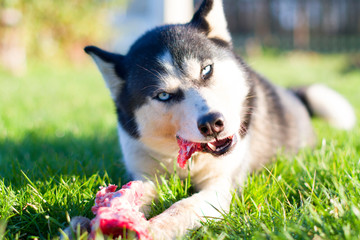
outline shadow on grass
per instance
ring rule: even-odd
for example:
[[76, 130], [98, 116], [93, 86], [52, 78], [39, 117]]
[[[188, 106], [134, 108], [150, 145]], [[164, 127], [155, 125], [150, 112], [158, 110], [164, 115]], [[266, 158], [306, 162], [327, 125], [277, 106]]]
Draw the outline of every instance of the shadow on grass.
[[97, 173], [103, 176], [106, 172], [110, 179], [116, 183], [128, 180], [123, 165], [119, 160], [121, 157], [116, 131], [105, 136], [78, 137], [71, 134], [67, 134], [62, 137], [43, 137], [41, 131], [27, 133], [25, 137], [17, 141], [10, 139], [0, 140], [0, 179], [3, 178], [6, 184], [10, 184], [14, 187], [21, 187], [27, 181], [21, 172], [22, 171], [33, 181], [43, 181], [55, 176], [83, 176], [88, 177]]

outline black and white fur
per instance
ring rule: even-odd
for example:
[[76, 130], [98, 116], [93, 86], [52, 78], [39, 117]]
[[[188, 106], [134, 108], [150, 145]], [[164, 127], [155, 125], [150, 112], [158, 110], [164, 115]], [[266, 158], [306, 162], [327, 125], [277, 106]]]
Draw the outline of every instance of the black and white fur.
[[[314, 146], [315, 138], [310, 121], [309, 110], [316, 115], [320, 115], [341, 128], [350, 129], [355, 123], [355, 115], [349, 103], [341, 96], [325, 86], [317, 85], [288, 90], [273, 85], [254, 71], [234, 53], [231, 37], [228, 31], [221, 0], [205, 0], [188, 24], [161, 26], [146, 33], [133, 44], [127, 55], [111, 53], [92, 46], [86, 47], [85, 51], [92, 56], [104, 78], [115, 104], [118, 118], [118, 130], [125, 166], [134, 180], [143, 180], [146, 186], [143, 211], [157, 195], [152, 180], [158, 174], [163, 174], [163, 165], [172, 171], [178, 153], [177, 136], [193, 142], [200, 142], [204, 144], [233, 136], [235, 140], [222, 152], [204, 152], [196, 153], [185, 169], [175, 169], [182, 179], [190, 173], [192, 182], [198, 192], [174, 204], [163, 213], [151, 219], [149, 228], [155, 239], [171, 239], [186, 234], [187, 230], [197, 228], [205, 217], [217, 218], [229, 209], [232, 191], [242, 185], [248, 173], [268, 162], [281, 149], [289, 153], [293, 153], [306, 146]], [[76, 218], [71, 224], [73, 228], [80, 223], [84, 225], [84, 218]]]

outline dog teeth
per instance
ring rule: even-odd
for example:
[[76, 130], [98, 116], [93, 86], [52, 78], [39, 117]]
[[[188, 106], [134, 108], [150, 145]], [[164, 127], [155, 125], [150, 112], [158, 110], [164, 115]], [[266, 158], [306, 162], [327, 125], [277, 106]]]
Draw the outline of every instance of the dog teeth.
[[222, 151], [226, 146], [223, 146], [219, 148], [218, 151]]
[[218, 148], [216, 146], [211, 143], [208, 143], [208, 147], [212, 150], [214, 151]]
[[218, 151], [221, 151], [230, 145], [227, 144], [223, 146], [218, 149]]

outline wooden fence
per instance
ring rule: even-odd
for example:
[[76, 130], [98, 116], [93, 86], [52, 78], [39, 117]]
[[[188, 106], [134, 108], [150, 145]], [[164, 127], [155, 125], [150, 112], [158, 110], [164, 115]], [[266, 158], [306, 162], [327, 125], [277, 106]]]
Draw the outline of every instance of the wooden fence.
[[[327, 52], [352, 51], [360, 51], [360, 0], [224, 0], [224, 7], [228, 21], [230, 30], [236, 40], [240, 42], [250, 39], [254, 39], [263, 45], [286, 49], [300, 49]], [[199, 3], [202, 0], [195, 0], [195, 5]]]

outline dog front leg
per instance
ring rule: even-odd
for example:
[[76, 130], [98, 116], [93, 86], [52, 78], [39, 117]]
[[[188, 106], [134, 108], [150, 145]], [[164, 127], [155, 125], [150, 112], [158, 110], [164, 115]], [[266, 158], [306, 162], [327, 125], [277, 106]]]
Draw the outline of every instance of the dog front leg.
[[150, 219], [150, 230], [154, 237], [154, 239], [174, 239], [178, 236], [184, 235], [187, 231], [201, 226], [201, 221], [205, 220], [205, 218], [219, 218], [223, 212], [227, 212], [229, 209], [231, 201], [231, 185], [227, 182], [222, 183], [218, 182], [214, 185], [203, 189], [197, 193], [185, 199], [183, 199], [174, 204], [168, 209], [159, 215]]
[[140, 210], [146, 217], [150, 213], [152, 201], [156, 200], [158, 196], [157, 191], [153, 182], [148, 180], [144, 181], [143, 182], [143, 190], [141, 199], [141, 205]]

